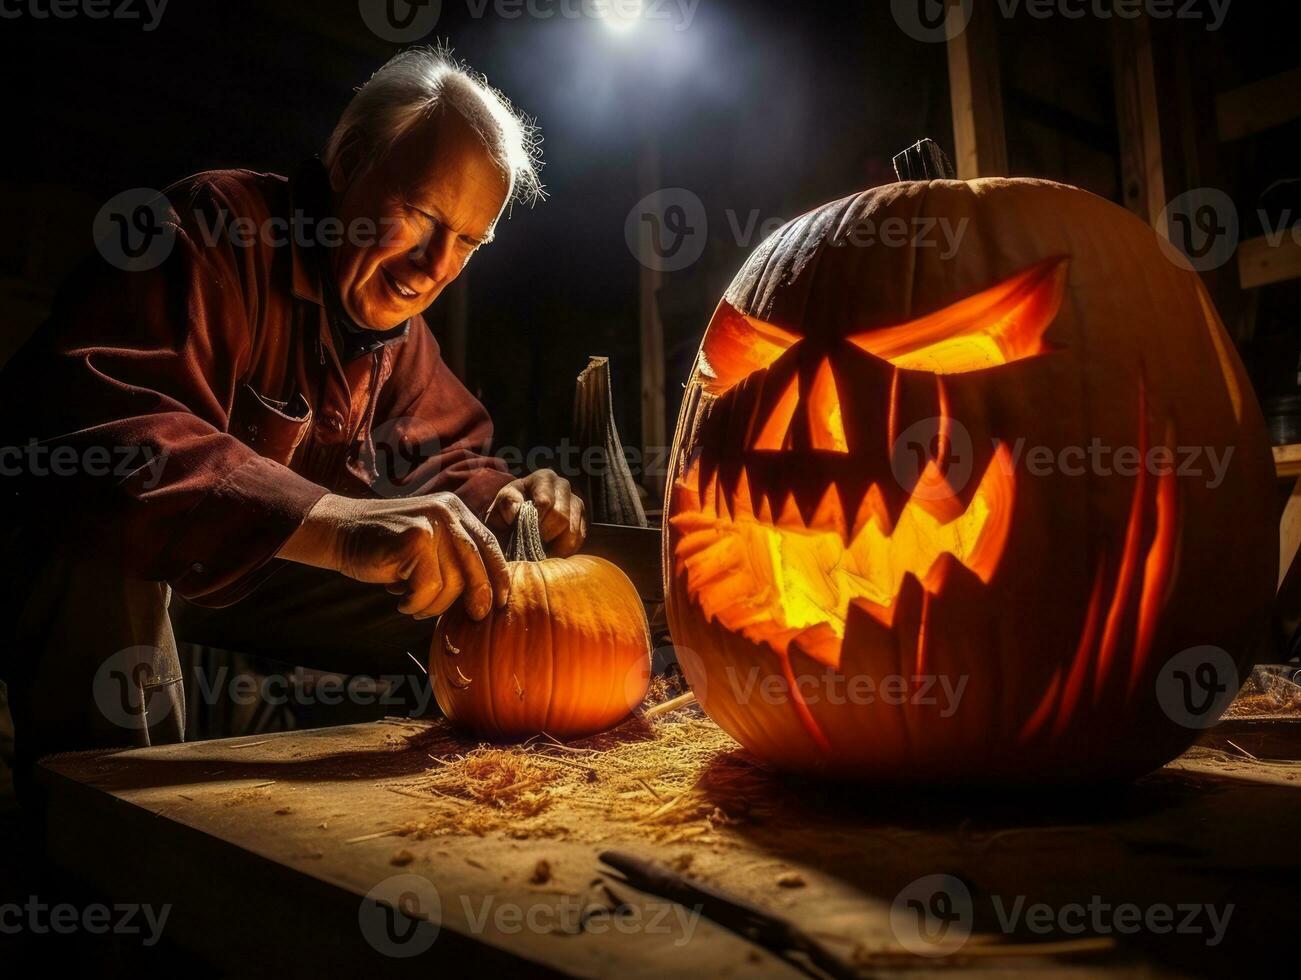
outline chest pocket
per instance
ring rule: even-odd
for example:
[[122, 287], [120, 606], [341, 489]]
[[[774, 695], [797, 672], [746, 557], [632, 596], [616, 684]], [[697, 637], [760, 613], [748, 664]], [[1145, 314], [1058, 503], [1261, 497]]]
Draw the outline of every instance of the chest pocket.
[[237, 389], [228, 427], [229, 432], [262, 456], [288, 466], [308, 431], [312, 420], [312, 411], [302, 394], [297, 394], [287, 402], [270, 399], [260, 394], [245, 383]]

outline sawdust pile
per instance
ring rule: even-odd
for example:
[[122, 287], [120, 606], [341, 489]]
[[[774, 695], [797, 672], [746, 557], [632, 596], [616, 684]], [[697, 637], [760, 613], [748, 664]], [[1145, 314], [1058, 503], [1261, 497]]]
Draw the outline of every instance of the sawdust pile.
[[1286, 668], [1257, 667], [1253, 672], [1235, 700], [1225, 712], [1225, 718], [1276, 717], [1301, 717], [1301, 687]]
[[637, 716], [614, 730], [566, 745], [543, 737], [522, 745], [505, 747], [458, 742], [427, 749], [432, 766], [417, 779], [405, 781], [393, 791], [430, 802], [429, 815], [404, 832], [417, 838], [470, 833], [480, 835], [501, 832], [518, 839], [553, 837], [600, 840], [616, 825], [623, 836], [633, 827], [655, 842], [714, 841], [720, 828], [733, 822], [763, 820], [762, 802], [769, 794], [762, 789], [772, 777], [693, 704], [647, 722]]

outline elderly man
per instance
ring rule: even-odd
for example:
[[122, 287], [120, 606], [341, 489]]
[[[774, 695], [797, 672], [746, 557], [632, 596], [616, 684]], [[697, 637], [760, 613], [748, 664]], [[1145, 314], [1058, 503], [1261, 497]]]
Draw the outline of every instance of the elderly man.
[[506, 598], [509, 577], [499, 542], [525, 499], [535, 501], [554, 553], [573, 553], [587, 533], [581, 501], [549, 470], [515, 480], [488, 451], [492, 426], [483, 408], [449, 371], [421, 314], [489, 241], [508, 203], [539, 194], [531, 131], [502, 97], [443, 51], [419, 49], [400, 54], [373, 76], [348, 105], [322, 157], [291, 179], [245, 171], [206, 172], [167, 189], [163, 224], [171, 249], [155, 268], [125, 272], [102, 261], [61, 298], [53, 318], [3, 372], [3, 446], [14, 448], [3, 483], [10, 506], [5, 561], [11, 632], [4, 654], [21, 764], [49, 751], [178, 740], [184, 735], [184, 698], [175, 637], [350, 674], [406, 674], [427, 649], [435, 618], [459, 599], [476, 619]]

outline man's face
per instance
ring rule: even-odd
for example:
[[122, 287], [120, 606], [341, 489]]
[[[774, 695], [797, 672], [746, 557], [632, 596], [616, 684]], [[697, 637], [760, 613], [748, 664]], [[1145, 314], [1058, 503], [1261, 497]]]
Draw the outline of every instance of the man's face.
[[[482, 141], [457, 110], [444, 109], [403, 136], [384, 160], [351, 180], [334, 184], [338, 215], [346, 230], [343, 243], [333, 255], [333, 270], [345, 310], [359, 326], [378, 331], [390, 329], [425, 310], [456, 277], [477, 248], [490, 240], [509, 193], [509, 184]], [[374, 235], [356, 233], [374, 228]]]

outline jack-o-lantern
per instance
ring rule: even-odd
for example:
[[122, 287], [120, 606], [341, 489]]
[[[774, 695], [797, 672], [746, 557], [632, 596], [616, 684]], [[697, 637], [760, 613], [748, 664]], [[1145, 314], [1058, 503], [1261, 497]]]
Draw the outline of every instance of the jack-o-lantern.
[[1244, 371], [1197, 275], [1168, 258], [1153, 230], [1122, 209], [1082, 190], [1036, 179], [900, 181], [831, 203], [788, 223], [760, 246], [736, 277], [707, 328], [679, 421], [667, 500], [665, 558], [669, 621], [685, 673], [710, 717], [759, 757], [793, 770], [896, 781], [1065, 780], [1132, 777], [1171, 758], [1191, 743], [1197, 728], [1161, 702], [1161, 672], [1181, 650], [1220, 647], [1241, 669], [1267, 617], [1277, 560], [1271, 461], [1260, 415]]

